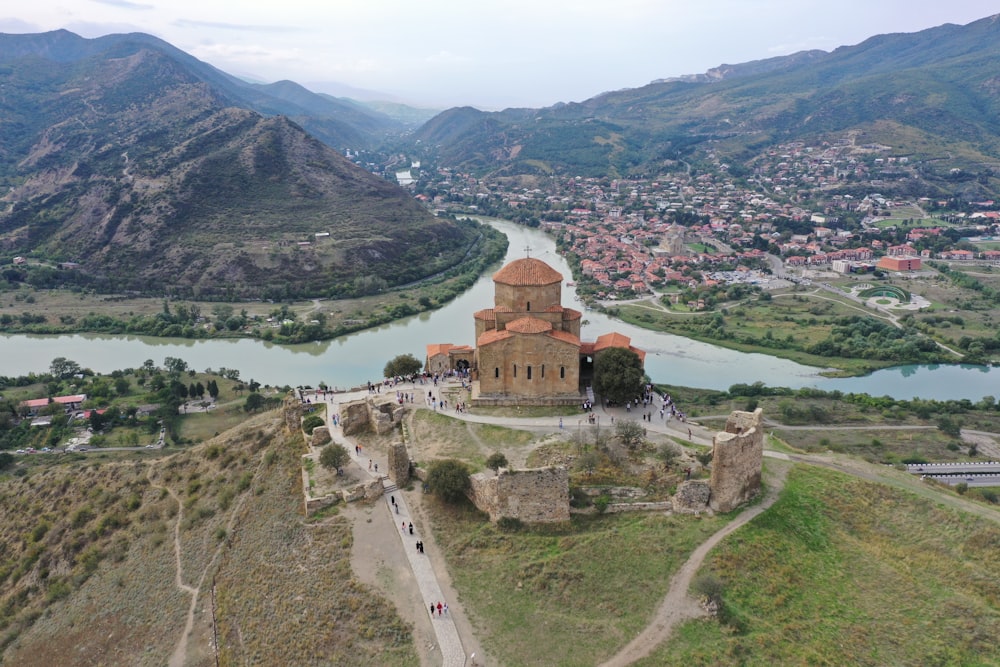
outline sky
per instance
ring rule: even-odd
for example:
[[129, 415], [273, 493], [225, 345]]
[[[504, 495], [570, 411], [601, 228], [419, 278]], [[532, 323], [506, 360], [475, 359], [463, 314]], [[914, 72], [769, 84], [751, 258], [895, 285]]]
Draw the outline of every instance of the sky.
[[699, 73], [724, 63], [735, 64], [812, 49], [830, 50], [883, 33], [914, 32], [946, 23], [965, 24], [998, 13], [996, 0], [513, 0], [493, 1], [469, 0], [25, 0], [0, 7], [0, 33], [35, 33], [63, 28], [89, 38], [111, 33], [142, 32], [152, 34], [228, 73], [266, 83], [290, 79], [316, 91], [368, 99], [371, 95], [346, 92], [340, 86], [380, 93], [374, 97], [435, 109], [469, 105], [488, 111], [514, 107], [545, 107], [561, 102], [582, 101], [606, 91], [638, 87], [660, 78]]

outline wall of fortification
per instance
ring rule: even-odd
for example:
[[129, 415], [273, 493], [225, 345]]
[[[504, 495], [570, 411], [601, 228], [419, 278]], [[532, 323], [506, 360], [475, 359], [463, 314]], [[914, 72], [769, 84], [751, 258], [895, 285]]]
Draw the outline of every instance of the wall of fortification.
[[711, 490], [710, 507], [717, 512], [727, 512], [752, 499], [760, 490], [763, 455], [763, 429], [761, 423], [762, 410], [759, 408], [752, 413], [734, 410], [727, 421], [725, 431], [717, 434], [714, 439], [711, 477], [710, 482]]
[[343, 432], [347, 436], [369, 431], [382, 435], [391, 432], [402, 420], [404, 409], [393, 397], [370, 397], [369, 398], [343, 403], [340, 407], [340, 422]]
[[560, 522], [569, 520], [569, 476], [566, 467], [554, 467], [523, 470], [501, 470], [498, 475], [479, 473], [471, 476], [470, 497], [477, 508], [489, 514], [491, 522], [504, 517], [515, 518], [528, 523]]

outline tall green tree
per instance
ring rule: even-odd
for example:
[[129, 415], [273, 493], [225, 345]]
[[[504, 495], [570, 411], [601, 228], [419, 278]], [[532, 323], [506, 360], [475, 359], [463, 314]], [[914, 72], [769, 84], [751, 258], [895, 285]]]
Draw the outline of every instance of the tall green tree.
[[606, 399], [621, 403], [634, 399], [642, 394], [645, 377], [642, 361], [636, 353], [628, 349], [615, 347], [603, 350], [596, 356], [594, 364], [594, 389], [596, 393]]
[[423, 363], [417, 359], [411, 354], [408, 353], [397, 356], [385, 364], [383, 372], [383, 376], [387, 378], [412, 375], [417, 373], [423, 368]]
[[331, 443], [324, 447], [320, 454], [319, 461], [321, 465], [328, 469], [335, 470], [339, 476], [340, 470], [349, 460], [350, 456], [346, 448], [339, 444]]

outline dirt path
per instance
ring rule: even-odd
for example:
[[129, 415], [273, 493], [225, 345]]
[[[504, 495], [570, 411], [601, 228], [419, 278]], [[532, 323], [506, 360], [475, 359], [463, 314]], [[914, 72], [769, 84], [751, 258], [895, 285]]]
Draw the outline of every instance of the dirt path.
[[183, 503], [172, 488], [156, 483], [152, 477], [153, 467], [147, 471], [147, 478], [153, 488], [165, 490], [177, 504], [177, 512], [174, 529], [173, 543], [175, 559], [175, 586], [191, 596], [191, 602], [189, 606], [184, 629], [168, 662], [168, 667], [183, 667], [187, 653], [188, 638], [193, 630], [195, 612], [200, 589], [184, 583], [183, 568], [181, 554], [180, 527], [183, 519]]
[[712, 536], [698, 547], [671, 580], [667, 594], [649, 625], [616, 655], [604, 663], [601, 667], [624, 667], [651, 654], [655, 648], [669, 638], [674, 628], [683, 621], [706, 615], [698, 601], [688, 593], [691, 581], [709, 553], [721, 540], [769, 508], [777, 499], [783, 486], [789, 468], [788, 464], [770, 461], [767, 471], [768, 488], [764, 499], [758, 504], [743, 511], [731, 522]]
[[[183, 503], [174, 490], [169, 486], [157, 483], [152, 476], [154, 470], [151, 466], [147, 471], [147, 477], [152, 488], [165, 490], [177, 504], [177, 513], [175, 522], [173, 543], [175, 559], [175, 586], [192, 597], [189, 606], [183, 631], [168, 662], [168, 667], [183, 667], [188, 661], [188, 652], [189, 640], [193, 634], [195, 624], [199, 598], [206, 580], [218, 561], [226, 544], [225, 540], [220, 542], [200, 575], [196, 587], [185, 583], [182, 560], [180, 528], [183, 520]], [[240, 511], [249, 495], [244, 493], [233, 505], [225, 527], [227, 534], [231, 534]], [[254, 477], [260, 473], [261, 467], [259, 462]], [[213, 644], [212, 651], [216, 650]], [[167, 457], [164, 461], [173, 457]]]

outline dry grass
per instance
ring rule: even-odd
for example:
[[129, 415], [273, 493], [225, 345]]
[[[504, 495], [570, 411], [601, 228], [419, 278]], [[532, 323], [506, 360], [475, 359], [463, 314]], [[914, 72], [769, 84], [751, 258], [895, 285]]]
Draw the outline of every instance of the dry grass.
[[355, 581], [349, 571], [350, 531], [339, 519], [308, 526], [302, 521], [299, 457], [305, 448], [299, 436], [287, 437], [275, 412], [247, 419], [243, 425], [199, 446], [165, 457], [141, 451], [141, 459], [65, 457], [59, 462], [42, 458], [26, 475], [0, 477], [2, 575], [0, 579], [0, 635], [4, 643], [3, 664], [22, 665], [165, 665], [182, 635], [191, 597], [175, 585], [174, 530], [178, 526], [183, 584], [202, 588], [187, 651], [187, 665], [213, 665], [211, 584], [215, 580], [218, 603], [216, 614], [225, 664], [417, 664], [408, 629], [387, 602]]

